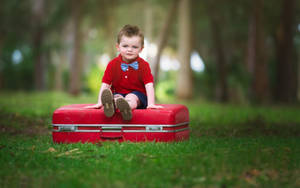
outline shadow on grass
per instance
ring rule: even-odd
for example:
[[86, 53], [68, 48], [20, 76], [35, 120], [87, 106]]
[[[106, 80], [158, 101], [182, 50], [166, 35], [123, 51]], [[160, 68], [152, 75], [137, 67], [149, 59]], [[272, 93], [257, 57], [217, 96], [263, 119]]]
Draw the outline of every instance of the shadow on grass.
[[289, 137], [300, 137], [300, 125], [296, 123], [269, 123], [261, 118], [259, 117], [254, 119], [246, 121], [246, 122], [229, 126], [223, 125], [214, 125], [210, 123], [202, 123], [201, 126], [192, 127], [191, 134], [197, 137], [203, 136], [222, 137], [250, 137], [265, 136], [284, 137], [282, 138]]
[[12, 136], [22, 135], [25, 136], [29, 137], [42, 136], [51, 134], [51, 132], [49, 124], [49, 119], [47, 118], [31, 118], [25, 117], [16, 113], [14, 114], [2, 112], [0, 110], [0, 134], [8, 134]]
[[[191, 124], [191, 136], [198, 137], [206, 136], [213, 137], [259, 137], [263, 136], [286, 137], [300, 137], [300, 125], [295, 123], [287, 123], [283, 124], [275, 123], [270, 124], [259, 117], [246, 121], [246, 122], [229, 126], [218, 124], [218, 125], [206, 122], [201, 123], [201, 125], [197, 125]], [[14, 114], [2, 112], [0, 110], [0, 134], [8, 134], [12, 136], [22, 135], [29, 137], [39, 136], [43, 136], [51, 134], [51, 118], [31, 118], [20, 115], [16, 113]]]

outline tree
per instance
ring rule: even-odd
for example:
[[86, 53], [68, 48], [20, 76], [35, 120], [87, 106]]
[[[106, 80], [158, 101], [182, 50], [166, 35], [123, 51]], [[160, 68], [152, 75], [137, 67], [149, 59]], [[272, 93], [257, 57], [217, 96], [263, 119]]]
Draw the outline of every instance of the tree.
[[222, 26], [221, 28], [222, 20], [222, 16], [218, 10], [218, 4], [216, 1], [212, 1], [211, 3], [210, 1], [208, 8], [208, 12], [210, 16], [211, 31], [212, 35], [213, 47], [216, 54], [215, 53], [216, 59], [217, 79], [216, 94], [217, 100], [221, 102], [227, 102], [228, 100], [228, 96], [227, 75], [227, 61], [225, 55], [225, 51], [222, 33]]
[[115, 11], [117, 3], [118, 3], [117, 0], [106, 0], [101, 3], [102, 7], [99, 9], [103, 11], [104, 19], [104, 27], [108, 42], [107, 49], [110, 58], [114, 58], [116, 53], [116, 49], [115, 47], [116, 41], [115, 37], [116, 19], [116, 11]]
[[153, 7], [152, 3], [148, 0], [146, 0], [145, 3], [145, 17], [144, 32], [145, 38], [147, 38], [149, 42], [152, 42], [153, 38], [153, 16], [154, 10], [153, 12]]
[[72, 30], [73, 44], [71, 53], [70, 68], [70, 83], [69, 92], [73, 95], [77, 95], [80, 93], [81, 87], [82, 73], [83, 73], [82, 69], [83, 65], [82, 58], [82, 51], [83, 35], [81, 29], [82, 29], [83, 11], [84, 0], [74, 1], [76, 0], [71, 0], [71, 14]]
[[65, 91], [64, 87], [63, 78], [63, 73], [66, 67], [68, 61], [68, 54], [70, 54], [70, 48], [72, 40], [71, 36], [72, 36], [71, 28], [71, 24], [69, 10], [69, 6], [70, 2], [68, 1], [52, 0], [49, 9], [49, 14], [47, 24], [47, 43], [49, 47], [50, 58], [49, 58], [52, 64], [53, 69], [49, 69], [49, 75], [52, 76], [54, 86], [53, 88], [58, 91]]
[[46, 88], [45, 75], [46, 72], [45, 59], [43, 52], [43, 46], [45, 31], [45, 26], [44, 24], [46, 16], [46, 4], [45, 0], [33, 0], [32, 4], [33, 26], [33, 37], [32, 35], [33, 41], [33, 46], [34, 66], [34, 74], [35, 88], [38, 90], [43, 90]]
[[190, 58], [192, 46], [191, 45], [191, 25], [190, 4], [190, 0], [180, 0], [179, 3], [179, 45], [178, 43], [179, 48], [179, 52], [180, 68], [178, 74], [176, 90], [176, 95], [178, 98], [185, 99], [191, 98], [193, 94], [193, 88], [192, 71], [190, 65]]
[[253, 6], [252, 10], [250, 17], [249, 26], [248, 49], [248, 60], [247, 58], [248, 68], [249, 71], [252, 75], [251, 93], [256, 103], [264, 103], [270, 100], [270, 96], [269, 81], [268, 77], [268, 73], [267, 69], [268, 69], [266, 53], [265, 49], [266, 49], [264, 32], [263, 17], [263, 7], [262, 0], [253, 0]]
[[296, 29], [295, 24], [295, 0], [282, 0], [282, 11], [279, 25], [277, 30], [276, 37], [277, 60], [276, 69], [277, 73], [276, 77], [275, 100], [279, 102], [291, 103], [297, 101], [297, 71], [295, 51], [293, 40], [295, 33]]
[[176, 12], [178, 4], [178, 0], [173, 0], [171, 5], [168, 11], [165, 22], [164, 21], [163, 27], [162, 27], [158, 37], [158, 48], [157, 53], [154, 60], [154, 75], [155, 83], [159, 82], [158, 81], [159, 70], [160, 64], [160, 60], [163, 50], [165, 47], [167, 43], [168, 38], [170, 31], [171, 25], [175, 17]]
[[[154, 12], [153, 3], [148, 0], [146, 0], [145, 2], [144, 0], [144, 5], [145, 9], [144, 16], [145, 16], [143, 28], [145, 40], [146, 40], [150, 43], [154, 42], [153, 41], [153, 25], [154, 16], [153, 18]], [[146, 58], [149, 63], [150, 63], [150, 67], [152, 71], [153, 72], [155, 64], [154, 66], [153, 62], [153, 58], [150, 54], [150, 50], [149, 48], [145, 48], [143, 51], [147, 50], [146, 51]], [[156, 78], [154, 74], [154, 79]]]

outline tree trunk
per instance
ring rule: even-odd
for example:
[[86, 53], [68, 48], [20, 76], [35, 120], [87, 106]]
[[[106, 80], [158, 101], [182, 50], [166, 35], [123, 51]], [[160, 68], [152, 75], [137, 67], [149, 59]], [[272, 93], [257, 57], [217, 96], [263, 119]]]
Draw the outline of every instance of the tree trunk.
[[297, 100], [300, 101], [300, 52], [296, 53], [298, 54], [297, 59], [297, 69], [298, 67], [297, 74]]
[[[55, 79], [54, 84], [54, 90], [59, 91], [63, 91], [63, 71], [65, 63], [65, 62], [69, 61], [67, 59], [67, 54], [65, 49], [59, 49], [61, 50], [56, 50], [52, 52], [52, 60], [54, 64], [55, 68], [54, 79]], [[65, 26], [60, 32], [60, 39], [61, 43], [65, 45], [68, 44], [67, 38], [68, 40], [67, 30], [67, 26]], [[68, 25], [70, 24], [65, 24]]]
[[82, 62], [82, 46], [83, 36], [81, 30], [82, 16], [82, 12], [83, 0], [79, 0], [79, 1], [72, 0], [71, 8], [72, 22], [73, 41], [73, 45], [71, 54], [70, 71], [70, 85], [69, 92], [73, 95], [77, 95], [79, 94], [81, 89], [81, 85], [82, 73], [83, 73], [82, 68], [83, 67]]
[[277, 44], [277, 66], [276, 64], [277, 71], [276, 80], [275, 99], [277, 102], [292, 103], [297, 100], [297, 68], [295, 52], [293, 41], [294, 34], [295, 28], [294, 30], [295, 22], [294, 24], [295, 18], [295, 0], [282, 0], [282, 11], [280, 23], [276, 34]]
[[[116, 20], [116, 16], [115, 18], [116, 13], [115, 8], [116, 10], [116, 4], [117, 4], [116, 0], [111, 0], [107, 1], [104, 1], [104, 8], [100, 6], [100, 10], [102, 10], [105, 12], [102, 14], [104, 17], [105, 21], [105, 32], [108, 40], [107, 41], [108, 43], [106, 47], [107, 52], [111, 59], [115, 57], [116, 55], [116, 49], [115, 44], [117, 43], [115, 34]], [[104, 18], [99, 18], [102, 19]], [[103, 5], [102, 3], [101, 5]]]
[[63, 91], [63, 76], [64, 62], [66, 62], [66, 57], [64, 53], [62, 52], [55, 52], [52, 54], [52, 58], [55, 65], [55, 73], [54, 77], [55, 81], [54, 89], [57, 91]]
[[[3, 87], [3, 65], [0, 64], [0, 91]], [[1, 34], [2, 34], [0, 30], [0, 35], [1, 35], [0, 37], [0, 62], [2, 58], [1, 59], [2, 53], [2, 48], [4, 36], [3, 38], [1, 37], [5, 35], [3, 34], [2, 36]]]
[[[228, 96], [227, 75], [227, 63], [224, 50], [224, 46], [222, 34], [222, 30], [220, 26], [222, 22], [219, 13], [214, 9], [216, 8], [214, 4], [210, 4], [210, 8], [209, 12], [210, 12], [211, 25], [212, 33], [212, 37], [214, 48], [216, 52], [217, 78], [216, 93], [216, 97], [218, 101], [223, 102], [227, 102], [228, 100]], [[215, 3], [217, 2], [212, 2]]]
[[158, 81], [159, 74], [160, 60], [164, 47], [166, 46], [170, 30], [171, 25], [173, 20], [174, 20], [178, 4], [178, 0], [173, 0], [168, 12], [167, 15], [166, 19], [162, 28], [159, 35], [158, 40], [158, 48], [157, 53], [154, 59], [154, 81], [156, 84]]
[[148, 43], [152, 42], [153, 32], [153, 10], [151, 2], [147, 1], [145, 3], [145, 17], [144, 32], [145, 38], [150, 42]]
[[260, 103], [265, 103], [269, 101], [270, 95], [269, 85], [268, 72], [268, 65], [267, 65], [265, 49], [266, 49], [265, 42], [264, 32], [262, 18], [262, 0], [254, 0], [253, 3], [253, 9], [249, 24], [249, 30], [248, 53], [248, 69], [252, 76], [253, 77], [251, 89], [251, 93], [253, 96], [255, 102]]
[[192, 97], [193, 93], [193, 88], [192, 71], [190, 66], [191, 44], [191, 29], [190, 0], [180, 0], [179, 5], [179, 52], [180, 68], [178, 74], [177, 83], [176, 94], [177, 98], [184, 99], [188, 99]]
[[[147, 40], [149, 44], [153, 42], [153, 7], [152, 2], [146, 1], [145, 2], [144, 6], [145, 8], [145, 20], [143, 28], [144, 32], [145, 40]], [[149, 54], [151, 53], [149, 48], [144, 48], [143, 51], [145, 51], [146, 55], [146, 60], [149, 62], [152, 73], [154, 72], [155, 65], [154, 64], [153, 56]]]
[[38, 90], [43, 90], [46, 88], [45, 73], [46, 72], [45, 67], [46, 69], [45, 64], [43, 56], [43, 52], [42, 47], [43, 49], [44, 33], [45, 33], [43, 23], [45, 19], [45, 1], [43, 0], [34, 0], [33, 3], [33, 10], [32, 8], [33, 16], [33, 46], [34, 66], [34, 72], [35, 88]]

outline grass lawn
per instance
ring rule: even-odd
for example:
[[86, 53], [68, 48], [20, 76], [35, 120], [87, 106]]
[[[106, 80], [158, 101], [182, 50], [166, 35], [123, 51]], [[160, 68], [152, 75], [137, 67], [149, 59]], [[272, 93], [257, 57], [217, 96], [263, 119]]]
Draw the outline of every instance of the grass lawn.
[[94, 103], [97, 97], [83, 96], [75, 98], [61, 93], [19, 93], [1, 92], [0, 97], [0, 187], [156, 187], [300, 187], [300, 107], [276, 106], [268, 106], [262, 107], [226, 105], [207, 103], [199, 101], [185, 102], [175, 102], [184, 104], [189, 108], [191, 133], [189, 141], [174, 143], [132, 143], [128, 142], [120, 143], [109, 142], [94, 144], [53, 144], [51, 134], [51, 117], [54, 110], [62, 105], [78, 103]]

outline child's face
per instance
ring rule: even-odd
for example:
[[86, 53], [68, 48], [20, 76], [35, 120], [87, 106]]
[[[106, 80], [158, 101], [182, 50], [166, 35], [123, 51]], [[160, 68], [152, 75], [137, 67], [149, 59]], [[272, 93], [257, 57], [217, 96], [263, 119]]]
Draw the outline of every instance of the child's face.
[[142, 39], [138, 36], [134, 36], [130, 37], [122, 36], [119, 44], [116, 45], [118, 51], [121, 55], [124, 61], [129, 62], [137, 58], [139, 54], [142, 50], [143, 48], [141, 40]]

